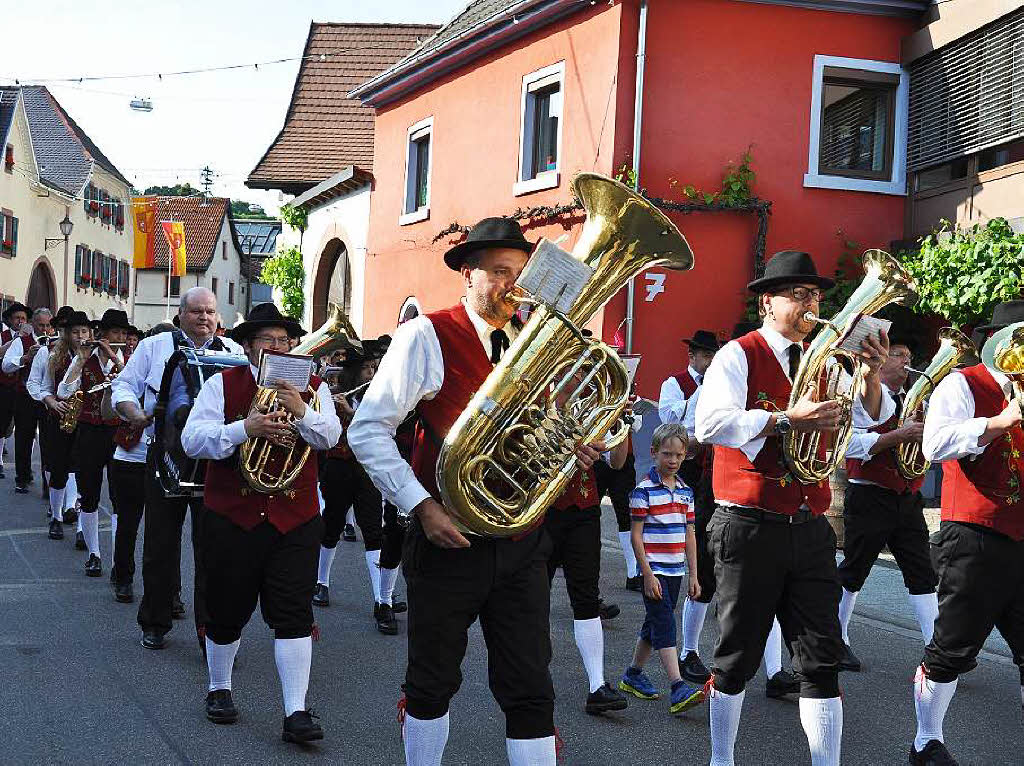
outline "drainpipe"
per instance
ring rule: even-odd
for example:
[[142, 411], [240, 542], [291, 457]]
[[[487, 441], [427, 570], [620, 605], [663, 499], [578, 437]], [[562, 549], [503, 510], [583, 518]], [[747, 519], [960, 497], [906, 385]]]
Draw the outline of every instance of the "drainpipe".
[[[644, 72], [645, 64], [647, 15], [648, 7], [647, 0], [641, 0], [640, 7], [635, 95], [633, 141], [633, 170], [637, 192], [641, 188], [640, 177], [641, 141]], [[627, 300], [625, 320], [626, 329], [625, 350], [627, 354], [633, 353], [634, 307], [635, 295], [635, 279], [631, 278], [627, 284]]]

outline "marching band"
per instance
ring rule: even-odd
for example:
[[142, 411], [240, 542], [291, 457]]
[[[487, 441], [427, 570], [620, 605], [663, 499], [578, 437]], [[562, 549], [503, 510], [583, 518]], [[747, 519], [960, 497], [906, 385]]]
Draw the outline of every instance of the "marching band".
[[[186, 609], [181, 597], [181, 532], [189, 513], [195, 564], [193, 607], [196, 636], [208, 668], [205, 715], [214, 724], [232, 724], [241, 716], [232, 696], [232, 673], [243, 630], [258, 607], [271, 630], [283, 704], [282, 740], [304, 745], [326, 736], [307, 703], [316, 609], [330, 606], [330, 570], [352, 506], [364, 543], [374, 622], [381, 634], [396, 635], [405, 612], [408, 654], [400, 705], [406, 764], [442, 764], [472, 625], [479, 620], [488, 657], [488, 684], [505, 717], [506, 756], [512, 766], [556, 764], [556, 737], [549, 592], [556, 569], [563, 569], [588, 688], [583, 708], [594, 715], [612, 712], [660, 695], [641, 667], [656, 649], [673, 686], [668, 710], [678, 716], [708, 701], [712, 766], [733, 765], [746, 686], [765, 660], [769, 696], [799, 694], [799, 718], [814, 766], [840, 764], [844, 715], [839, 672], [862, 669], [848, 636], [855, 600], [885, 546], [896, 559], [924, 642], [913, 686], [918, 732], [908, 747], [910, 764], [955, 764], [942, 728], [960, 676], [971, 670], [990, 631], [1000, 629], [1020, 669], [1024, 703], [1024, 435], [1021, 406], [1024, 301], [1005, 302], [976, 334], [977, 348], [953, 330], [940, 333], [940, 351], [923, 373], [911, 366], [926, 340], [901, 323], [855, 335], [854, 327], [888, 303], [913, 301], [913, 284], [893, 260], [876, 251], [869, 260], [878, 267], [830, 322], [818, 317], [823, 296], [834, 284], [804, 251], [779, 251], [749, 286], [761, 321], [737, 327], [728, 343], [704, 328], [686, 340], [685, 368], [662, 384], [649, 475], [637, 477], [634, 465], [635, 395], [620, 356], [584, 331], [579, 316], [524, 293], [516, 284], [536, 249], [511, 218], [487, 218], [443, 256], [465, 287], [458, 304], [402, 323], [392, 337], [361, 341], [337, 324], [312, 336], [270, 303], [256, 305], [240, 325], [220, 335], [215, 294], [199, 286], [182, 294], [175, 328], [143, 337], [122, 311], [110, 309], [96, 322], [68, 305], [56, 312], [15, 303], [4, 310], [0, 347], [0, 454], [14, 422], [15, 491], [29, 492], [32, 446], [38, 432], [51, 540], [77, 515], [88, 577], [103, 574], [98, 512], [105, 470], [113, 509], [109, 577], [117, 602], [134, 602], [135, 545], [143, 518], [142, 600], [137, 613], [144, 648], [159, 650]], [[614, 505], [629, 590], [641, 591], [647, 614], [632, 660], [617, 689], [605, 677], [600, 570], [600, 503], [607, 494]], [[941, 527], [929, 542], [921, 485], [930, 461], [942, 464]], [[845, 467], [844, 559], [836, 566], [837, 537], [825, 514], [832, 499], [831, 475]], [[688, 269], [693, 256], [672, 223], [658, 220], [663, 262]], [[560, 360], [525, 369], [524, 349], [540, 337], [563, 338]], [[648, 215], [642, 199], [609, 180], [584, 205], [600, 207], [604, 193], [633, 201], [630, 215]], [[701, 658], [697, 645], [713, 597], [720, 631], [712, 656]], [[607, 237], [602, 259], [643, 245], [641, 219], [624, 242]], [[494, 382], [519, 370], [514, 404]], [[676, 599], [683, 594], [681, 641], [676, 642]], [[400, 563], [408, 604], [394, 595]], [[481, 423], [498, 431], [495, 440], [480, 441]], [[782, 670], [782, 644], [792, 657], [792, 674]]]

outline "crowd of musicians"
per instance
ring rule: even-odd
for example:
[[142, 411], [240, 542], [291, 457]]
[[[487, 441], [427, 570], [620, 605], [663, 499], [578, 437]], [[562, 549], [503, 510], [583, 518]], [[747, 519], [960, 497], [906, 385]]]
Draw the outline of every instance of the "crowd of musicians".
[[[48, 498], [48, 536], [62, 541], [65, 524], [77, 522], [75, 547], [88, 552], [84, 574], [99, 578], [106, 563], [117, 602], [134, 602], [136, 540], [144, 520], [138, 623], [146, 649], [162, 649], [176, 619], [182, 619], [181, 533], [188, 514], [194, 555], [193, 617], [209, 673], [205, 715], [219, 725], [238, 720], [231, 675], [243, 630], [258, 606], [273, 638], [284, 709], [282, 739], [302, 744], [324, 737], [307, 704], [315, 609], [330, 606], [330, 572], [339, 541], [362, 531], [375, 626], [386, 636], [400, 632], [396, 615], [405, 614], [409, 654], [400, 704], [407, 765], [441, 764], [471, 625], [479, 619], [488, 655], [488, 684], [505, 717], [508, 761], [515, 766], [556, 763], [549, 604], [554, 574], [562, 569], [587, 686], [583, 707], [591, 715], [623, 710], [628, 698], [666, 701], [675, 716], [708, 703], [712, 766], [733, 765], [746, 686], [765, 663], [768, 696], [799, 695], [799, 717], [814, 766], [839, 765], [843, 724], [840, 672], [861, 670], [848, 630], [856, 598], [884, 547], [900, 568], [922, 636], [923, 656], [912, 685], [918, 731], [908, 750], [911, 764], [954, 764], [941, 726], [961, 674], [970, 671], [993, 626], [1001, 630], [1020, 669], [1024, 704], [1024, 435], [1014, 379], [984, 363], [960, 368], [937, 383], [923, 422], [900, 418], [911, 359], [932, 343], [907, 325], [867, 336], [856, 358], [865, 370], [849, 413], [836, 401], [790, 397], [824, 292], [833, 285], [805, 252], [780, 251], [750, 288], [761, 322], [737, 325], [728, 343], [704, 329], [683, 341], [681, 370], [662, 384], [648, 474], [637, 476], [631, 438], [575, 445], [576, 475], [540, 522], [509, 538], [475, 534], [455, 521], [442, 502], [435, 468], [446, 435], [522, 329], [517, 304], [506, 299], [534, 248], [513, 220], [482, 220], [443, 260], [465, 284], [462, 301], [322, 360], [307, 389], [272, 380], [276, 406], [254, 408], [263, 353], [293, 349], [305, 333], [299, 322], [262, 303], [227, 334], [219, 328], [216, 295], [201, 287], [183, 293], [175, 323], [142, 336], [121, 310], [110, 309], [96, 322], [80, 311], [11, 305], [3, 312], [0, 432], [14, 451], [14, 492], [26, 493], [37, 480]], [[606, 678], [602, 622], [620, 612], [600, 595], [600, 502], [608, 497], [615, 511], [629, 591], [640, 591], [646, 611], [633, 654], [613, 682]], [[853, 434], [846, 452], [845, 557], [837, 567], [835, 533], [824, 514], [831, 501], [829, 481], [798, 481], [783, 456], [783, 440], [791, 433], [831, 433], [852, 417]], [[244, 478], [239, 454], [252, 441], [314, 452], [282, 491], [258, 491]], [[185, 456], [206, 462], [203, 492], [192, 496], [167, 493], [154, 443], [157, 426], [174, 431]], [[915, 442], [926, 459], [942, 464], [941, 527], [929, 540], [920, 480], [898, 471], [896, 451]], [[236, 358], [192, 392], [167, 360], [180, 349]], [[991, 334], [1024, 319], [1024, 301], [1011, 301], [975, 332], [979, 350]], [[98, 513], [105, 471], [111, 504], [111, 544], [100, 544]], [[714, 596], [719, 633], [712, 655], [701, 656], [700, 637]], [[644, 663], [657, 653], [666, 681], [653, 681]], [[43, 477], [32, 476], [32, 450], [38, 439]], [[401, 565], [406, 600], [394, 594]], [[792, 673], [783, 669], [782, 646], [792, 657]], [[626, 410], [634, 432], [642, 419]]]

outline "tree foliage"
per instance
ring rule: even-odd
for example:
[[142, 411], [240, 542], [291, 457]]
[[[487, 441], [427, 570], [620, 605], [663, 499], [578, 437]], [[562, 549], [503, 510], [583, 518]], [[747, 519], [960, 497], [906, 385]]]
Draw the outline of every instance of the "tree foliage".
[[259, 280], [280, 290], [283, 297], [282, 311], [290, 317], [301, 318], [304, 310], [304, 287], [305, 275], [301, 253], [297, 248], [289, 246], [264, 262]]
[[263, 207], [255, 203], [251, 203], [241, 200], [231, 200], [231, 213], [233, 218], [238, 219], [264, 219], [269, 218]]
[[155, 185], [146, 188], [143, 195], [170, 196], [190, 196], [198, 194], [199, 190], [193, 187], [187, 182], [183, 184], [176, 184], [172, 186]]
[[296, 208], [287, 204], [281, 207], [280, 212], [282, 220], [291, 228], [303, 231], [307, 228], [308, 218], [308, 213], [306, 209], [302, 208]]

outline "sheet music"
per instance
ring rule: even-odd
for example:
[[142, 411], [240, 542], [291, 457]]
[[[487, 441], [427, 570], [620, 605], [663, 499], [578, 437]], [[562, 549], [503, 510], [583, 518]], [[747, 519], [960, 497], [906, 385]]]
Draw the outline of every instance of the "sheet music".
[[547, 239], [542, 238], [516, 283], [520, 287], [537, 300], [564, 313], [569, 310], [594, 272], [590, 267]]
[[313, 369], [314, 360], [312, 356], [289, 354], [265, 350], [261, 357], [257, 382], [261, 386], [271, 386], [280, 381], [289, 383], [302, 392], [308, 389]]
[[627, 370], [629, 385], [631, 387], [641, 360], [641, 356], [637, 354], [620, 354], [619, 356]]
[[871, 335], [877, 336], [882, 331], [888, 332], [893, 322], [872, 316], [860, 315], [853, 322], [842, 340], [840, 347], [854, 354], [860, 353], [863, 349], [862, 342]]

